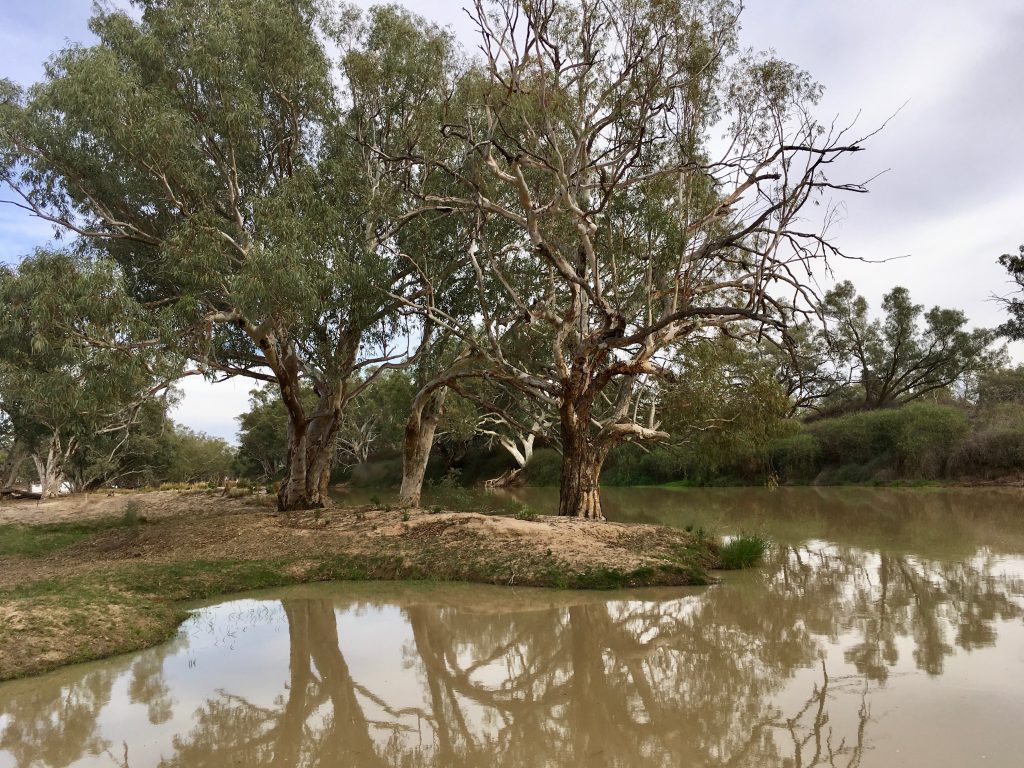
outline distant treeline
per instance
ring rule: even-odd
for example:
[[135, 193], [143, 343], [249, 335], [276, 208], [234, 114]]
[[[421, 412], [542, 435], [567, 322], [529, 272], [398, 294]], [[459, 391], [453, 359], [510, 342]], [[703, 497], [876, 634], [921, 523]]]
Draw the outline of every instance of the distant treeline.
[[[779, 419], [774, 436], [762, 442], [729, 440], [730, 430], [710, 431], [679, 445], [622, 445], [612, 450], [603, 468], [601, 483], [608, 486], [653, 485], [707, 486], [726, 485], [805, 484], [829, 485], [1012, 480], [1024, 477], [1024, 366], [992, 372], [977, 383], [970, 401], [937, 394], [931, 401], [915, 402], [899, 407], [855, 411], [836, 416], [805, 419]], [[474, 447], [454, 457], [441, 453], [433, 457], [427, 476], [429, 481], [475, 485], [516, 468], [508, 453], [479, 439]], [[358, 485], [395, 485], [401, 480], [401, 458], [397, 452], [375, 456], [367, 463], [339, 473], [337, 478]], [[558, 485], [562, 458], [553, 447], [543, 446], [535, 450], [519, 481], [529, 485]]]
[[[1024, 404], [1006, 404], [994, 409], [968, 408], [955, 404], [916, 403], [897, 408], [866, 411], [807, 422], [792, 422], [792, 433], [772, 440], [761, 450], [740, 452], [713, 462], [699, 449], [657, 447], [648, 451], [636, 445], [622, 446], [611, 453], [602, 473], [602, 484], [615, 486], [675, 484], [685, 486], [788, 484], [812, 484], [821, 485], [909, 483], [933, 481], [997, 481], [1024, 478]], [[530, 485], [557, 485], [560, 460], [555, 450], [537, 450], [524, 476]]]

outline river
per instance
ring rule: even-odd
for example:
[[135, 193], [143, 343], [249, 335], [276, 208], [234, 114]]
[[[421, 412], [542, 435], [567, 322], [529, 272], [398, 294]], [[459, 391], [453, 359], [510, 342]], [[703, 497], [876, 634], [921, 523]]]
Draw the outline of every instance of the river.
[[[604, 502], [608, 518], [689, 526], [720, 537], [744, 531], [768, 535], [774, 543], [763, 568], [722, 574], [716, 587], [592, 593], [424, 583], [314, 585], [247, 595], [196, 608], [173, 641], [147, 651], [67, 668], [35, 678], [0, 684], [0, 766], [340, 766], [536, 767], [548, 766], [953, 767], [1024, 766], [1024, 491], [1004, 489], [605, 489]], [[554, 509], [551, 489], [522, 489], [509, 496], [459, 496], [462, 502], [505, 509], [522, 502], [543, 513]]]

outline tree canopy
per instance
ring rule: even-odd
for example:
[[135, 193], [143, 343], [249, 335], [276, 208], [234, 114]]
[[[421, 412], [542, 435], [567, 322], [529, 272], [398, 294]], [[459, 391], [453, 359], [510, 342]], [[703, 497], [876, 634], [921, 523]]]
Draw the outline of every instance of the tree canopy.
[[[318, 0], [136, 0], [137, 14], [98, 8], [90, 23], [96, 43], [68, 46], [50, 58], [42, 81], [26, 89], [0, 82], [0, 174], [18, 205], [72, 239], [69, 258], [83, 287], [78, 298], [54, 299], [43, 314], [60, 345], [38, 345], [22, 320], [5, 319], [18, 359], [5, 368], [5, 433], [24, 429], [29, 372], [125, 366], [101, 386], [144, 379], [160, 389], [172, 376], [156, 356], [214, 379], [246, 376], [261, 386], [243, 423], [238, 468], [267, 479], [280, 478], [278, 504], [284, 510], [324, 505], [333, 466], [364, 461], [384, 444], [404, 455], [402, 498], [417, 504], [436, 430], [448, 408], [462, 435], [491, 440], [522, 466], [537, 441], [562, 451], [561, 514], [602, 518], [598, 481], [605, 457], [624, 442], [684, 442], [713, 425], [743, 421], [721, 445], [763, 446], [783, 416], [816, 409], [896, 406], [964, 380], [992, 360], [990, 331], [968, 330], [962, 311], [916, 305], [903, 287], [886, 294], [878, 321], [849, 282], [819, 297], [814, 277], [843, 252], [828, 238], [833, 196], [867, 190], [838, 178], [844, 157], [861, 150], [867, 137], [814, 119], [822, 89], [807, 72], [775, 55], [741, 47], [738, 5], [724, 0], [613, 3], [608, 0], [475, 0], [469, 8], [479, 52], [464, 57], [448, 31], [392, 5], [369, 10]], [[14, 286], [32, 277], [34, 303], [56, 294], [57, 269], [38, 256], [7, 280]], [[124, 384], [124, 402], [136, 405], [141, 385]], [[1002, 257], [1019, 282], [1022, 256]], [[52, 440], [56, 427], [36, 412], [33, 419]], [[1003, 333], [1016, 334], [1015, 304]], [[101, 312], [127, 306], [123, 320]], [[65, 396], [62, 409], [87, 414]]]
[[146, 402], [165, 393], [180, 372], [179, 362], [150, 340], [148, 316], [129, 293], [118, 267], [110, 260], [97, 261], [79, 253], [40, 251], [13, 269], [0, 265], [0, 405], [12, 437], [11, 453], [30, 455], [36, 466], [44, 496], [55, 495], [66, 480], [71, 463], [88, 446], [94, 453], [102, 443], [108, 464], [124, 449]]
[[[419, 153], [440, 129], [436, 105], [449, 93], [453, 48], [448, 33], [395, 7], [378, 7], [365, 16], [349, 6], [331, 6], [311, 0], [219, 0], [198, 5], [190, 0], [138, 0], [139, 19], [120, 11], [98, 10], [89, 24], [99, 43], [63, 49], [49, 61], [43, 81], [23, 93], [8, 81], [0, 89], [0, 174], [28, 210], [92, 245], [121, 266], [132, 296], [160, 313], [165, 342], [214, 373], [246, 376], [278, 385], [289, 415], [288, 473], [278, 495], [283, 508], [323, 504], [336, 433], [345, 407], [369, 379], [354, 375], [373, 366], [378, 372], [409, 358], [408, 344], [394, 338], [404, 327], [395, 296], [416, 303], [416, 271], [403, 251], [406, 241], [417, 247], [418, 270], [430, 271], [425, 254], [446, 246], [439, 227], [431, 240], [398, 226], [417, 215], [406, 191], [414, 181], [393, 171], [386, 157]], [[318, 395], [311, 405], [298, 397], [303, 381]]]
[[823, 311], [829, 324], [825, 336], [840, 375], [856, 388], [860, 407], [877, 408], [903, 404], [937, 390], [950, 387], [987, 366], [992, 358], [993, 333], [985, 329], [967, 330], [967, 317], [962, 311], [936, 306], [926, 311], [923, 305], [913, 303], [907, 288], [896, 287], [882, 297], [883, 318], [870, 320], [868, 303], [848, 280], [826, 293]]
[[1013, 295], [1005, 299], [1006, 306], [1010, 317], [998, 330], [1001, 334], [1015, 340], [1024, 340], [1024, 245], [1020, 245], [1017, 254], [1004, 254], [999, 258], [999, 262], [1008, 272], [1011, 279], [1017, 287], [1017, 291], [1021, 296]]

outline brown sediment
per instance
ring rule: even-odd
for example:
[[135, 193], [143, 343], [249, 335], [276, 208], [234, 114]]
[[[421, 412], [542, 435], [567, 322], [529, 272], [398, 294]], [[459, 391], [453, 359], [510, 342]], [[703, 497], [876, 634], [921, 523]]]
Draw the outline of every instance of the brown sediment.
[[[43, 556], [0, 555], [0, 680], [30, 674], [72, 662], [144, 647], [170, 636], [184, 615], [181, 601], [255, 588], [334, 579], [415, 579], [572, 588], [603, 588], [706, 583], [706, 569], [717, 566], [716, 545], [684, 531], [656, 525], [624, 524], [542, 516], [527, 520], [471, 513], [363, 507], [277, 515], [271, 497], [224, 498], [217, 492], [165, 491], [114, 496], [96, 494], [49, 501], [6, 504], [0, 508], [0, 535], [18, 525], [21, 534], [45, 536], [57, 524], [110, 523], [110, 527], [89, 532]], [[118, 522], [130, 504], [133, 516]]]

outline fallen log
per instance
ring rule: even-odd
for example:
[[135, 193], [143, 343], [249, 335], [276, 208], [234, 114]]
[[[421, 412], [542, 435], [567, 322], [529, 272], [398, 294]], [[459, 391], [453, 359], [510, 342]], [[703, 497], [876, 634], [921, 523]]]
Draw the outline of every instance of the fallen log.
[[35, 492], [28, 489], [8, 487], [6, 488], [0, 488], [0, 497], [11, 497], [12, 499], [19, 500], [27, 499], [32, 500], [41, 500], [43, 495], [39, 492]]

